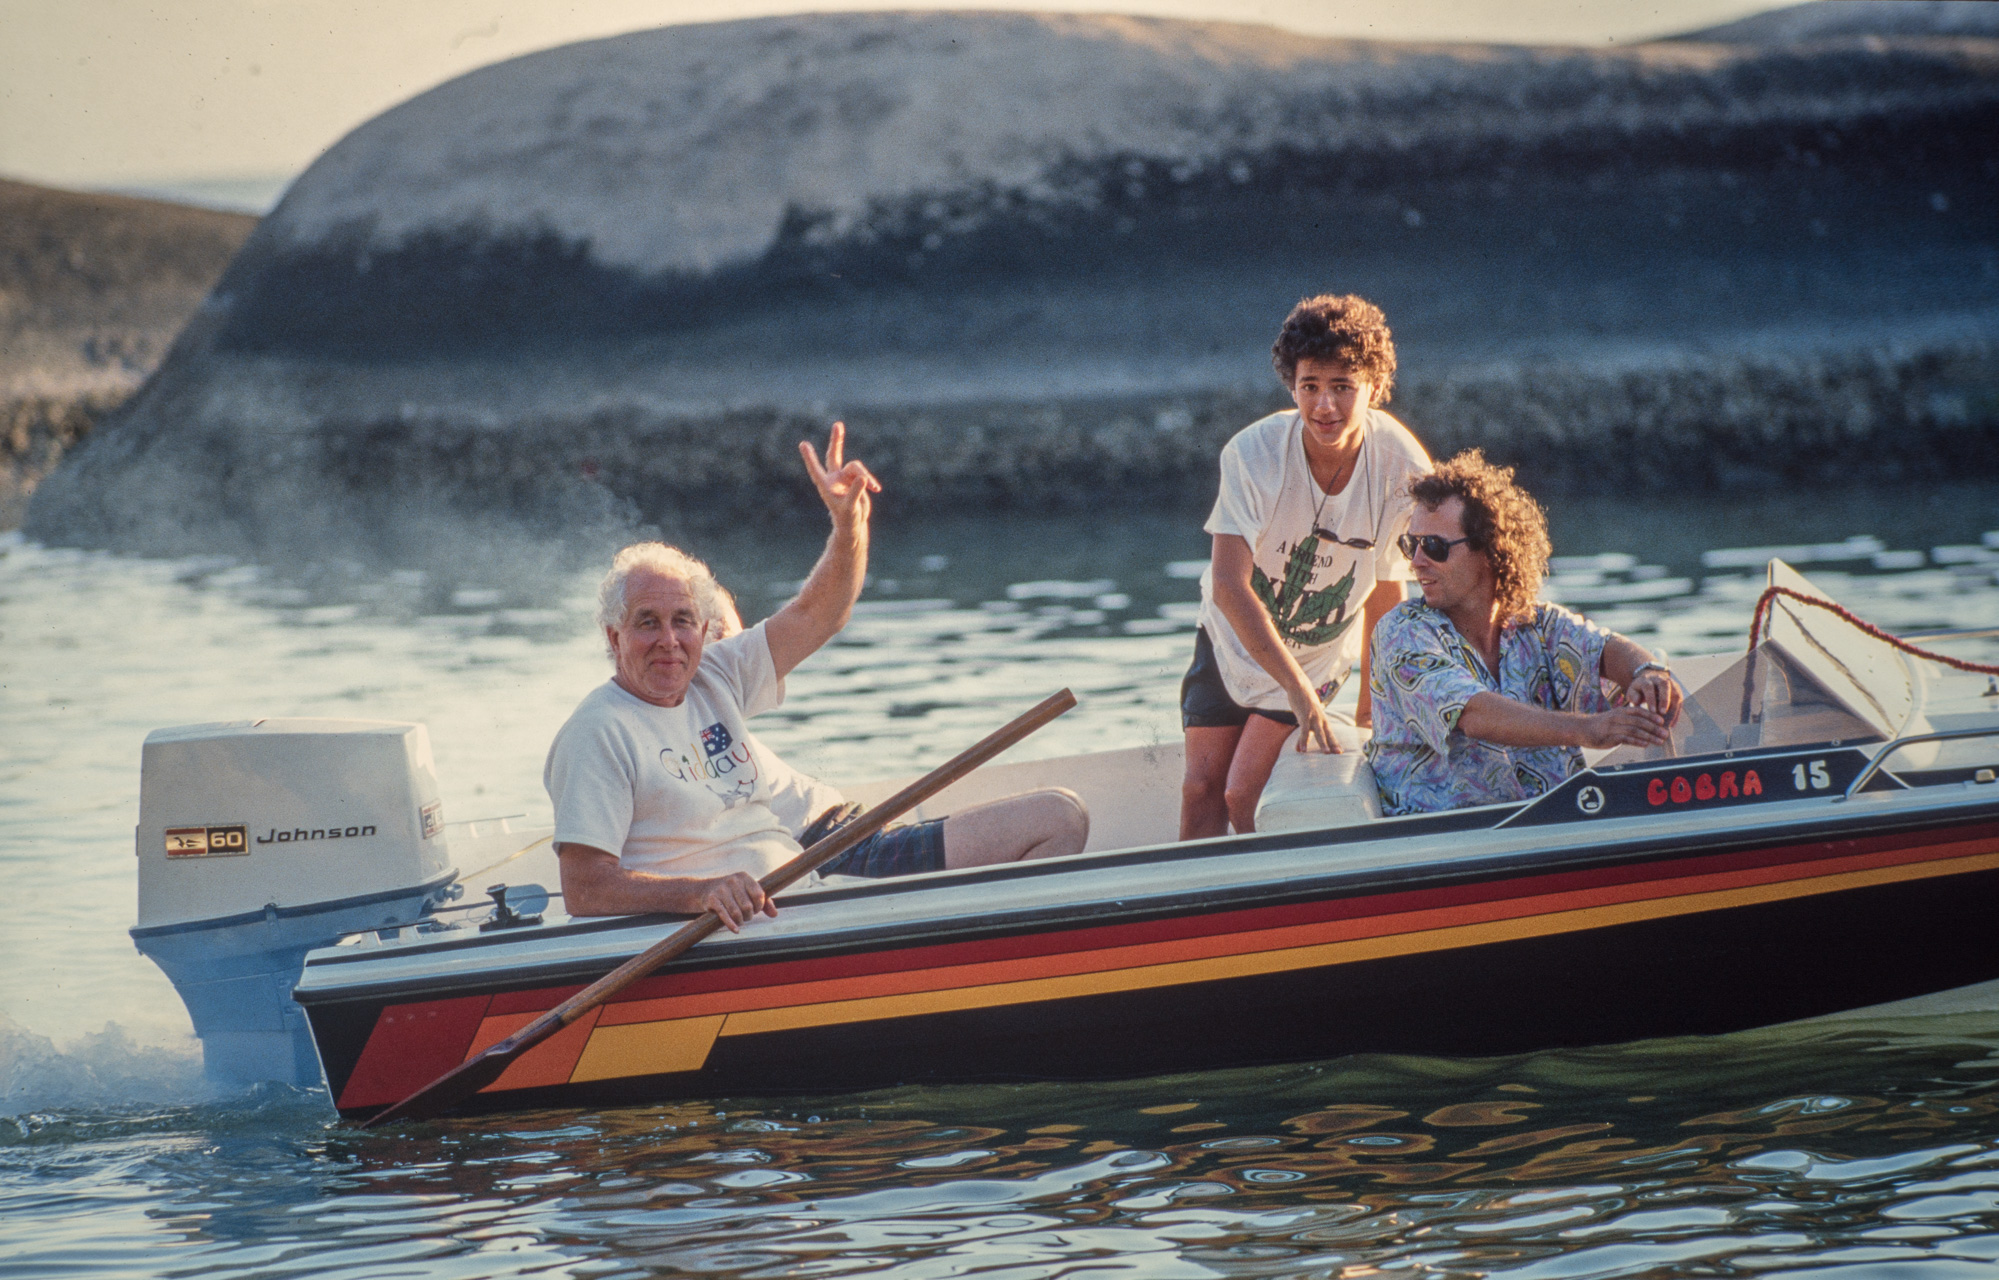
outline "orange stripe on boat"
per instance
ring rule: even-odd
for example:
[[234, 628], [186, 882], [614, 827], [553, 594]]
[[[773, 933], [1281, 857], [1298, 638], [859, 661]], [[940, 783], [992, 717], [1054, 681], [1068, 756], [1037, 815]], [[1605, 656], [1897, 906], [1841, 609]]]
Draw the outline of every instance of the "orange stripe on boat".
[[[1957, 829], [1977, 834], [1942, 844], [1908, 836], [1849, 838], [1672, 860], [1677, 876], [1657, 863], [1604, 866], [1588, 870], [1520, 875], [1443, 888], [1373, 892], [1281, 906], [1250, 907], [1110, 925], [1068, 926], [969, 941], [882, 948], [808, 960], [784, 960], [714, 969], [675, 970], [638, 981], [625, 994], [627, 1002], [724, 992], [1082, 952], [1124, 946], [1255, 932], [1272, 928], [1387, 916], [1432, 908], [1497, 904], [1532, 895], [1549, 895], [1781, 867], [1784, 877], [1815, 873], [1836, 850], [1843, 858], [1882, 854], [1917, 860], [1999, 848], [1999, 824], [1970, 824]], [[489, 1013], [547, 1010], [581, 988], [579, 984], [496, 993]]]
[[[497, 1092], [567, 1083], [603, 1011], [601, 1006], [589, 1010], [574, 1022], [528, 1050], [508, 1066], [494, 1082], [484, 1087], [480, 1092]], [[536, 1019], [537, 1013], [489, 1015], [483, 1019], [464, 1057], [467, 1061], [477, 1053], [513, 1034]]]
[[578, 1083], [594, 1080], [697, 1070], [704, 1065], [724, 1022], [722, 1015], [597, 1027], [569, 1079]]
[[1980, 870], [1999, 869], [1999, 853], [1975, 857], [1895, 866], [1809, 879], [1545, 914], [1524, 918], [1395, 935], [1066, 976], [737, 1012], [727, 1016], [720, 1035], [749, 1035], [811, 1027], [1079, 997], [1227, 979], [1553, 935]]
[[[1793, 864], [1488, 902], [1072, 952], [621, 1002], [608, 1006], [601, 1022], [605, 1027], [713, 1015], [1068, 976], [1438, 930], [1635, 902], [1672, 898], [1801, 880]], [[1917, 862], [1944, 862], [1933, 855], [1954, 846], [1934, 846], [1923, 850], [1902, 850], [1822, 860], [1810, 865], [1813, 878]], [[1967, 849], [1989, 847], [1989, 842], [1965, 842]], [[1950, 859], [1950, 870], [1969, 870]]]

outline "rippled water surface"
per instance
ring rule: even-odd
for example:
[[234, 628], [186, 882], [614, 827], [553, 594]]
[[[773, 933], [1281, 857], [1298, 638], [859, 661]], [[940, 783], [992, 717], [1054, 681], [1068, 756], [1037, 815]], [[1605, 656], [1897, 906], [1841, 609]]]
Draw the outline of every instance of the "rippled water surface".
[[[587, 622], [593, 574], [532, 563], [262, 566], [216, 561], [149, 561], [0, 541], [0, 864], [10, 912], [0, 936], [0, 1274], [407, 1276], [725, 1274], [1285, 1276], [1390, 1273], [1548, 1277], [1746, 1275], [1781, 1269], [1835, 1277], [1999, 1275], [1999, 1016], [1978, 1012], [1803, 1027], [1499, 1060], [1373, 1058], [1103, 1084], [929, 1088], [811, 1099], [718, 1098], [699, 1104], [452, 1121], [379, 1136], [337, 1126], [322, 1095], [273, 1088], [219, 1096], [205, 1085], [177, 996], [130, 944], [139, 739], [160, 725], [265, 715], [381, 716], [429, 723], [450, 818], [548, 813], [538, 776], [547, 738], [606, 666]], [[984, 518], [882, 529], [863, 611], [847, 634], [792, 677], [789, 702], [758, 729], [787, 758], [839, 782], [907, 772], [941, 759], [1050, 690], [1069, 684], [1084, 705], [1019, 750], [1044, 756], [1172, 738], [1203, 541], [1198, 512], [1112, 519]], [[1604, 498], [1550, 503], [1560, 564], [1549, 594], [1675, 655], [1739, 646], [1770, 546], [1863, 615], [1903, 633], [1999, 624], [1999, 491], [1968, 488], [1729, 497], [1713, 504]], [[689, 533], [755, 615], [775, 606], [811, 564], [821, 526], [808, 520], [787, 531]], [[1999, 643], [1948, 641], [1948, 652], [1992, 662]]]

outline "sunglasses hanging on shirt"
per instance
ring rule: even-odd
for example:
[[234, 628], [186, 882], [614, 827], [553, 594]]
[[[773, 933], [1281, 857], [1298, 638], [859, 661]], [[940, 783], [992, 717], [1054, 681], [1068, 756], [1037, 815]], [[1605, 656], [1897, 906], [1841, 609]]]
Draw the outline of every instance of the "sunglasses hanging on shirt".
[[1376, 545], [1373, 540], [1364, 538], [1344, 538], [1322, 527], [1315, 526], [1312, 533], [1321, 539], [1356, 549], [1365, 550], [1372, 550]]

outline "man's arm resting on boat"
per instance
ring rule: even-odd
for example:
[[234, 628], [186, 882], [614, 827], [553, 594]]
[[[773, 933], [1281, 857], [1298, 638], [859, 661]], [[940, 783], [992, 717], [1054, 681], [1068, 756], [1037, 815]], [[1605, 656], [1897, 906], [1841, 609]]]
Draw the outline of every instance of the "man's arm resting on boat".
[[660, 876], [624, 867], [616, 856], [591, 846], [563, 842], [557, 845], [565, 909], [573, 917], [667, 912], [693, 914], [712, 909], [730, 931], [735, 932], [760, 912], [775, 917], [778, 909], [753, 876], [740, 872], [714, 878]]
[[1649, 709], [1626, 705], [1593, 715], [1537, 707], [1488, 691], [1480, 691], [1467, 702], [1456, 726], [1467, 736], [1504, 746], [1525, 747], [1575, 746], [1597, 749], [1623, 745], [1646, 747], [1670, 743], [1666, 720]]
[[1662, 668], [1656, 667], [1635, 676], [1641, 666], [1655, 661], [1655, 655], [1622, 635], [1613, 633], [1605, 643], [1601, 661], [1603, 674], [1625, 691], [1626, 702], [1660, 712], [1669, 726], [1676, 721], [1684, 694], [1677, 682]]
[[1465, 705], [1456, 726], [1469, 737], [1505, 746], [1528, 747], [1571, 746], [1599, 749], [1623, 745], [1646, 747], [1670, 744], [1669, 729], [1678, 713], [1682, 695], [1677, 683], [1657, 669], [1633, 677], [1638, 668], [1654, 659], [1652, 654], [1626, 638], [1612, 632], [1605, 641], [1600, 662], [1601, 673], [1626, 690], [1627, 704], [1597, 713], [1572, 712], [1535, 706], [1485, 690], [1474, 695]]

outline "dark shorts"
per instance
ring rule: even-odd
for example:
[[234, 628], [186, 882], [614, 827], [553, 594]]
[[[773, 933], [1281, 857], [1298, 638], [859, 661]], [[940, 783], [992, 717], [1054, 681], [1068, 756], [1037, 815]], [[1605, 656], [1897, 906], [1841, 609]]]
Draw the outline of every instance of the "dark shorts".
[[820, 873], [879, 878], [914, 874], [943, 869], [945, 865], [943, 818], [904, 825], [892, 826], [874, 834], [830, 863], [819, 868]]
[[1226, 690], [1216, 661], [1212, 643], [1204, 628], [1197, 628], [1193, 659], [1181, 685], [1181, 704], [1183, 729], [1215, 727], [1241, 727], [1251, 715], [1257, 715], [1287, 726], [1296, 727], [1296, 718], [1291, 712], [1246, 708], [1234, 701]]

